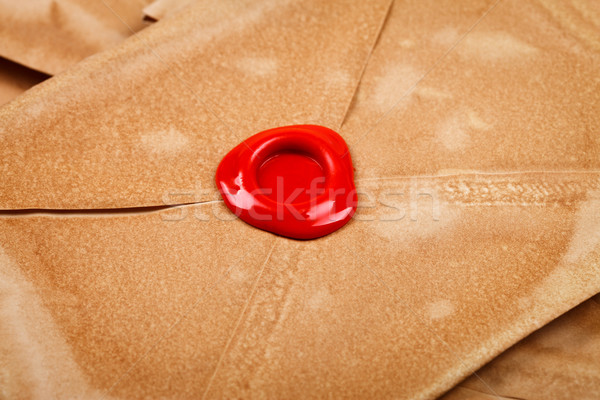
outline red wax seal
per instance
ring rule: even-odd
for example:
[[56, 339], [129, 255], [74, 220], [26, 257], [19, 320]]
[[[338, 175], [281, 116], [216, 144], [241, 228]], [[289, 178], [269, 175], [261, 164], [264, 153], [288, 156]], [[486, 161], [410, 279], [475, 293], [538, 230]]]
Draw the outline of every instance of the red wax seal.
[[244, 221], [258, 228], [288, 237], [300, 239], [312, 239], [332, 233], [347, 223], [356, 210], [357, 196], [353, 179], [353, 167], [346, 143], [335, 131], [324, 127], [312, 125], [299, 125], [275, 128], [261, 132], [249, 138], [230, 151], [221, 162], [216, 172], [216, 183], [227, 207]]

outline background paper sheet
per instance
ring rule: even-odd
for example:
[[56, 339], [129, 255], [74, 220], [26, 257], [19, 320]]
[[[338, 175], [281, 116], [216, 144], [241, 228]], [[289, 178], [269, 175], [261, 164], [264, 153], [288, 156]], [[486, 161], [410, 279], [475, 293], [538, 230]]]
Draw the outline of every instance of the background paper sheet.
[[75, 0], [32, 0], [22, 1], [0, 0], [0, 15], [2, 19], [0, 26], [0, 55], [13, 61], [33, 69], [52, 75], [60, 72], [89, 56], [120, 43], [124, 39], [145, 26], [142, 20], [142, 9], [150, 0], [103, 0], [97, 1]]

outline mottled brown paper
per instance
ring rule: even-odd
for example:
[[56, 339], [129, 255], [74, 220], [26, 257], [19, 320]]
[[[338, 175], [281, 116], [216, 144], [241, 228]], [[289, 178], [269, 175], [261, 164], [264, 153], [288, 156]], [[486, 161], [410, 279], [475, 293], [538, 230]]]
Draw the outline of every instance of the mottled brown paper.
[[145, 30], [124, 44], [86, 61], [0, 110], [0, 153], [5, 190], [0, 190], [0, 209], [33, 208], [79, 209], [147, 206], [217, 199], [214, 190], [214, 174], [219, 161], [228, 150], [253, 133], [276, 126], [304, 123], [314, 123], [338, 129], [342, 121], [389, 6], [388, 0], [358, 6], [352, 1], [318, 3], [266, 1], [256, 2], [199, 2], [170, 20]]
[[[435, 398], [507, 348], [600, 290], [600, 177], [597, 170], [598, 143], [595, 137], [597, 92], [582, 90], [593, 83], [594, 39], [578, 28], [571, 34], [573, 15], [548, 3], [499, 2], [446, 3], [398, 2], [390, 14], [341, 131], [351, 144], [361, 201], [356, 217], [346, 227], [320, 240], [302, 242], [276, 237], [228, 217], [225, 207], [212, 194], [195, 200], [209, 202], [155, 211], [38, 215], [18, 212], [1, 219], [2, 266], [11, 290], [3, 311], [7, 323], [4, 370], [11, 371], [10, 393], [56, 393], [56, 397], [92, 396], [133, 397], [280, 397]], [[219, 159], [234, 143], [261, 129], [292, 122], [315, 122], [337, 127], [342, 121], [353, 85], [343, 79], [327, 78], [335, 90], [318, 79], [325, 73], [292, 61], [294, 74], [242, 80], [236, 61], [256, 43], [249, 36], [267, 38], [286, 55], [290, 36], [277, 17], [279, 29], [268, 24], [279, 13], [249, 6], [238, 15], [247, 25], [232, 27], [219, 18], [198, 36], [214, 35], [198, 41], [213, 58], [177, 59], [176, 71], [184, 71], [185, 81], [175, 80], [151, 56], [181, 54], [179, 41], [188, 24], [207, 14], [198, 7], [169, 18], [118, 49], [101, 55], [6, 107], [2, 116], [18, 134], [8, 153], [12, 192], [2, 198], [4, 207], [98, 208], [155, 205], [170, 188], [186, 190], [211, 178]], [[357, 3], [323, 22], [335, 6], [296, 20], [316, 28], [305, 48], [328, 42], [328, 55], [343, 54], [335, 71], [351, 68], [356, 43], [348, 39], [349, 17], [376, 19], [371, 5], [362, 10]], [[189, 81], [192, 89], [199, 87], [220, 114], [190, 113], [184, 90]], [[490, 375], [478, 382], [493, 395], [504, 390]], [[53, 106], [42, 100], [69, 88], [69, 95]], [[35, 141], [32, 133], [50, 129], [52, 141]], [[460, 389], [465, 397], [481, 393], [481, 387], [468, 385]], [[164, 43], [151, 54], [143, 52], [143, 43]], [[74, 89], [87, 81], [97, 97]], [[42, 178], [35, 181], [24, 166], [33, 165]], [[262, 71], [265, 64], [252, 62], [244, 71]], [[561, 79], [575, 71], [585, 82]], [[179, 88], [176, 94], [163, 90], [154, 95], [150, 88]], [[243, 95], [250, 87], [257, 93], [252, 103]], [[340, 94], [327, 104], [321, 94]], [[311, 57], [302, 59], [312, 67], [320, 65]], [[190, 169], [192, 154], [202, 161]], [[273, 100], [267, 88], [283, 94]], [[149, 132], [162, 132], [150, 139], [142, 139]], [[190, 132], [203, 132], [195, 143]], [[385, 113], [400, 99], [398, 110]], [[35, 357], [20, 356], [29, 348]], [[282, 10], [304, 10], [287, 5]], [[233, 134], [222, 125], [234, 125]], [[255, 29], [262, 22], [271, 28]], [[36, 154], [54, 155], [47, 160]]]
[[[600, 13], [594, 2], [537, 2], [524, 5], [515, 1], [460, 3], [395, 2], [341, 132], [350, 143], [359, 181], [372, 182], [400, 179], [432, 180], [426, 193], [450, 192], [476, 208], [489, 207], [503, 209], [510, 215], [534, 204], [545, 207], [561, 196], [572, 198], [573, 191], [581, 193], [589, 206], [575, 206], [569, 213], [580, 207], [580, 224], [590, 224], [586, 227], [573, 230], [572, 245], [578, 242], [588, 250], [571, 250], [562, 254], [564, 258], [573, 260], [572, 253], [597, 252], [600, 226], [595, 215], [600, 213], [597, 184], [600, 174], [600, 144], [596, 130], [600, 108], [599, 85], [595, 66], [599, 60], [600, 43], [596, 34], [600, 25]], [[469, 381], [488, 394], [530, 398], [535, 386], [525, 384], [521, 393], [518, 389], [519, 372], [527, 374], [526, 367], [519, 368], [495, 390], [501, 360], [490, 363], [488, 370], [498, 374], [482, 374], [483, 381], [472, 377]], [[585, 377], [597, 376], [600, 364], [591, 362], [582, 366], [581, 378], [561, 387], [548, 385], [543, 393], [551, 397], [576, 398], [582, 393], [597, 393], [598, 382]], [[558, 299], [543, 309], [524, 312], [532, 318], [556, 317], [561, 304]], [[578, 303], [599, 289], [586, 294], [578, 284], [570, 286], [556, 285], [564, 290], [581, 291]], [[526, 268], [539, 269], [542, 264], [554, 264], [550, 249], [537, 249], [547, 258], [540, 264]], [[598, 268], [598, 257], [584, 268], [571, 267], [574, 275]], [[460, 390], [459, 398], [472, 395], [473, 387]], [[558, 219], [553, 229], [561, 230], [565, 221]], [[507, 332], [517, 332], [520, 326], [505, 326]], [[539, 223], [542, 216], [527, 220], [529, 225]], [[481, 350], [495, 347], [490, 343], [480, 343]], [[449, 187], [443, 182], [447, 179], [458, 181]], [[576, 372], [557, 381], [567, 382]], [[448, 256], [454, 256], [457, 250], [451, 249]]]
[[523, 3], [509, 0], [500, 2], [470, 31], [474, 23], [496, 3], [492, 1], [472, 1], [460, 6], [451, 1], [439, 3], [405, 2], [396, 3], [366, 70], [352, 108], [342, 130], [351, 148], [358, 178], [377, 178], [401, 175], [437, 175], [474, 172], [571, 171], [578, 173], [600, 173], [600, 136], [598, 130], [600, 115], [600, 81], [596, 70], [600, 59], [600, 36], [594, 33], [600, 29], [600, 12], [595, 1], [551, 2]]
[[[44, 399], [162, 397], [199, 397], [215, 366], [273, 243], [275, 237], [265, 232], [257, 231], [240, 221], [232, 221], [222, 202], [159, 212], [98, 215], [29, 216], [0, 218], [0, 322], [0, 370], [2, 397], [13, 399]], [[223, 216], [223, 220], [200, 221], [202, 214]], [[158, 359], [158, 365], [140, 371], [137, 366]]]
[[[526, 188], [539, 176], [499, 176], [483, 179], [459, 177], [363, 182], [359, 190], [372, 194], [393, 208], [366, 203], [349, 226], [319, 241], [295, 242], [280, 238], [252, 302], [225, 353], [209, 389], [210, 398], [272, 396], [285, 392], [291, 397], [432, 398], [441, 394], [496, 354], [598, 291], [600, 284], [600, 247], [597, 240], [599, 199], [588, 200], [584, 190], [540, 200], [534, 195], [511, 202], [509, 197], [490, 198], [483, 189]], [[600, 182], [562, 176], [553, 178], [575, 186], [592, 185], [597, 189]], [[432, 193], [439, 203], [432, 205], [432, 196], [416, 194]]]
[[[273, 123], [315, 122], [339, 127], [387, 11], [387, 2], [366, 5], [355, 2], [308, 2], [214, 3], [208, 16], [202, 6], [147, 31], [116, 49], [100, 55], [32, 90], [0, 111], [6, 120], [2, 146], [5, 170], [21, 162], [24, 170], [9, 178], [1, 194], [13, 197], [12, 208], [142, 206], [162, 203], [164, 193], [195, 190], [197, 180], [212, 182], [214, 168], [223, 151], [248, 134], [242, 132], [268, 127]], [[158, 212], [151, 209], [50, 214], [4, 213], [0, 219], [1, 269], [3, 277], [1, 369], [4, 393], [10, 398], [98, 398], [151, 396], [198, 397], [206, 390], [215, 368], [273, 248], [275, 237], [238, 222], [219, 201]], [[146, 197], [138, 191], [130, 200], [120, 189], [137, 185], [130, 177], [142, 170], [165, 171], [165, 165], [171, 168], [160, 187], [147, 184], [142, 176], [138, 187], [149, 191]], [[176, 381], [162, 378], [183, 359], [195, 359]], [[158, 357], [163, 360], [154, 372], [136, 367]], [[59, 178], [76, 181], [70, 194]], [[36, 189], [32, 188], [45, 170], [48, 178]], [[182, 331], [187, 331], [193, 339], [179, 340]], [[87, 193], [79, 185], [85, 181], [91, 184]], [[175, 161], [183, 155], [188, 158], [179, 166]], [[242, 134], [228, 129], [229, 124], [241, 129]], [[178, 342], [163, 352], [159, 346]], [[128, 145], [136, 156], [127, 158]], [[212, 112], [229, 111], [222, 118]], [[20, 174], [26, 170], [34, 174], [27, 177]], [[323, 46], [323, 54], [311, 50]], [[122, 86], [131, 79], [132, 88]], [[101, 170], [108, 179], [102, 183]], [[45, 140], [56, 142], [45, 147]]]
[[[10, 397], [29, 397], [45, 391], [60, 397], [98, 397], [107, 393], [114, 398], [147, 397], [260, 397], [321, 398], [326, 396], [432, 398], [443, 393], [482, 363], [598, 290], [600, 249], [592, 238], [598, 233], [598, 200], [588, 200], [583, 191], [560, 193], [541, 204], [533, 197], [517, 204], [495, 204], [459, 177], [436, 180], [370, 182], [361, 184], [361, 191], [368, 191], [395, 207], [363, 205], [348, 226], [320, 240], [303, 242], [279, 238], [233, 219], [221, 201], [181, 207], [156, 212], [66, 213], [59, 215], [21, 214], [0, 219], [0, 239], [3, 249], [2, 266], [7, 295], [3, 299], [3, 371], [14, 371], [9, 380]], [[521, 187], [537, 177], [494, 177], [495, 187]], [[437, 190], [438, 205], [433, 205], [430, 196], [416, 196], [418, 202], [385, 193], [425, 193]], [[571, 180], [572, 187], [599, 183]], [[465, 183], [472, 192], [457, 190]]]
[[[600, 390], [600, 370], [599, 366], [600, 352], [600, 295], [597, 295], [526, 338], [508, 350], [477, 372], [478, 376], [494, 388], [495, 392], [510, 399], [578, 399], [596, 399]], [[446, 395], [442, 400], [464, 399], [469, 392], [476, 399], [491, 399], [492, 393], [475, 377], [471, 377]]]
[[[368, 362], [354, 359], [352, 334], [330, 340], [314, 337], [314, 328], [326, 324], [313, 321], [308, 310], [298, 310], [286, 326], [293, 327], [277, 340], [269, 332], [285, 329], [275, 325], [269, 330], [258, 324], [263, 310], [277, 307], [265, 295], [264, 305], [257, 300], [255, 319], [234, 339], [241, 340], [240, 349], [232, 349], [213, 389], [218, 397], [232, 395], [247, 387], [246, 395], [264, 392], [273, 395], [300, 387], [294, 395], [307, 394], [301, 378], [314, 382], [314, 396], [323, 395], [322, 387], [331, 387], [331, 393], [381, 395], [432, 396], [445, 385], [479, 364], [505, 346], [598, 291], [598, 202], [598, 140], [589, 128], [597, 125], [598, 95], [594, 66], [598, 59], [596, 40], [588, 26], [597, 24], [592, 3], [574, 3], [565, 7], [547, 3], [524, 10], [515, 2], [506, 2], [493, 11], [491, 2], [472, 3], [467, 7], [396, 3], [362, 80], [357, 99], [342, 130], [351, 142], [359, 177], [364, 183], [385, 181], [407, 198], [410, 189], [394, 181], [412, 181], [416, 189], [424, 184], [422, 194], [445, 197], [470, 211], [457, 212], [450, 206], [441, 214], [439, 224], [431, 223], [431, 229], [415, 224], [376, 223], [380, 238], [366, 231], [368, 257], [358, 252], [355, 256], [371, 267], [379, 257], [390, 271], [413, 261], [411, 254], [394, 257], [392, 251], [398, 244], [422, 236], [423, 245], [410, 249], [424, 259], [421, 269], [408, 275], [413, 281], [394, 290], [394, 273], [387, 281], [382, 275], [381, 284], [401, 298], [409, 287], [427, 293], [421, 301], [432, 304], [423, 310], [406, 300], [414, 318], [425, 328], [436, 328], [430, 318], [469, 322], [471, 326], [443, 327], [443, 334], [426, 336], [438, 341], [438, 352], [429, 353], [416, 343], [403, 343], [410, 352], [416, 383], [406, 378], [408, 371], [396, 365], [409, 357], [385, 364], [379, 355], [376, 363], [401, 368], [397, 376], [385, 372], [380, 388]], [[462, 347], [460, 338], [448, 342], [445, 337], [469, 332], [469, 342], [488, 328], [474, 348]], [[433, 250], [446, 233], [436, 230], [453, 230], [452, 245], [430, 259]], [[488, 284], [494, 281], [492, 269], [508, 275], [514, 266], [520, 274], [501, 278], [488, 288], [473, 280], [482, 277]], [[563, 388], [562, 396], [570, 397], [596, 386], [574, 384]], [[507, 29], [518, 17], [535, 23], [536, 29]], [[437, 71], [431, 69], [468, 32], [466, 39]], [[249, 352], [249, 344], [267, 334], [271, 341], [255, 352]], [[452, 300], [462, 287], [473, 292], [458, 302], [461, 310], [456, 310]], [[319, 371], [308, 371], [299, 378], [294, 372], [302, 365], [321, 365]], [[398, 109], [373, 130], [372, 126], [399, 100]], [[383, 355], [394, 361], [394, 351], [374, 339]], [[334, 371], [338, 363], [357, 366], [355, 373]], [[342, 360], [320, 357], [344, 349], [348, 348]], [[284, 369], [285, 382], [265, 388]], [[344, 333], [361, 325], [354, 321], [334, 331]], [[491, 15], [470, 34], [473, 24], [490, 10]], [[378, 251], [368, 249], [383, 238], [389, 244]], [[440, 267], [425, 279], [421, 271], [439, 263]], [[336, 266], [348, 265], [348, 259], [335, 254]], [[494, 395], [493, 382], [476, 382]], [[420, 359], [424, 369], [415, 371], [413, 359]], [[291, 351], [279, 343], [301, 343]], [[591, 364], [587, 373], [595, 374], [599, 366]], [[465, 269], [470, 272], [461, 283], [459, 278]], [[309, 255], [305, 254], [296, 262], [303, 265]], [[500, 320], [514, 312], [519, 318]], [[482, 265], [477, 272], [465, 266]], [[542, 50], [527, 43], [544, 44]], [[465, 298], [471, 296], [478, 299], [472, 304]], [[305, 322], [307, 333], [297, 329]], [[445, 357], [453, 367], [444, 368]], [[565, 38], [559, 32], [574, 31]], [[437, 363], [427, 364], [427, 355]], [[563, 210], [555, 218], [556, 206]], [[303, 360], [294, 359], [294, 350]], [[298, 279], [303, 284], [310, 275]], [[507, 254], [514, 248], [519, 254]], [[567, 276], [579, 276], [570, 282]]]
[[0, 0], [0, 15], [2, 19], [0, 26], [0, 55], [30, 68], [52, 75], [61, 72], [85, 58], [119, 43], [124, 39], [145, 26], [142, 20], [142, 9], [150, 0], [102, 0], [96, 1], [74, 0], [34, 0], [22, 1]]

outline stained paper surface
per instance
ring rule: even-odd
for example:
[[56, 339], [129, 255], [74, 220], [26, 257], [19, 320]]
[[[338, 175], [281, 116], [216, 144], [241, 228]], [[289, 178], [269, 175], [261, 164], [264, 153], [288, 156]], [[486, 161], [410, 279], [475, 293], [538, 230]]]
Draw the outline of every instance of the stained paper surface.
[[[0, 219], [0, 272], [2, 279], [0, 370], [4, 378], [3, 393], [7, 398], [67, 398], [200, 397], [214, 369], [257, 278], [274, 240], [272, 235], [254, 229], [240, 221], [232, 221], [222, 202], [194, 207], [142, 214], [43, 216], [25, 216]], [[204, 215], [213, 217], [210, 221], [203, 221]]]
[[[497, 209], [506, 212], [505, 224], [511, 224], [511, 218], [530, 207], [539, 207], [543, 214], [527, 217], [527, 224], [539, 230], [564, 228], [567, 220], [578, 220], [571, 234], [571, 246], [562, 253], [562, 261], [551, 256], [551, 252], [561, 251], [557, 242], [550, 248], [533, 247], [544, 258], [532, 264], [522, 259], [530, 273], [540, 270], [540, 265], [556, 265], [575, 260], [575, 255], [595, 254], [589, 263], [576, 261], [568, 274], [585, 276], [598, 267], [598, 190], [600, 144], [595, 133], [600, 107], [595, 66], [598, 62], [600, 15], [594, 2], [537, 2], [524, 6], [512, 1], [461, 4], [411, 2], [395, 3], [341, 132], [349, 141], [360, 181], [369, 182], [405, 180], [429, 187], [422, 193], [438, 195], [445, 192], [464, 199], [464, 205], [472, 205], [474, 209]], [[517, 372], [528, 373], [524, 366], [512, 375], [514, 385], [507, 392], [502, 384], [494, 392], [495, 378], [483, 373], [484, 382], [471, 377], [486, 394], [529, 398], [534, 391], [524, 386], [523, 396], [518, 392]], [[519, 312], [535, 326], [541, 319], [559, 316], [561, 303], [557, 300], [540, 309]], [[542, 283], [576, 295], [580, 302], [598, 291], [598, 287], [586, 294], [579, 282], [568, 284], [562, 280]], [[568, 385], [556, 392], [567, 399], [597, 388], [592, 380]], [[572, 199], [563, 203], [569, 219], [544, 220], [559, 197]], [[484, 240], [465, 227], [456, 235], [464, 240]], [[496, 328], [515, 333], [523, 327], [518, 324], [497, 323]], [[517, 295], [504, 286], [504, 295], [487, 299], [492, 304]], [[589, 364], [584, 376], [598, 374], [598, 365]], [[574, 192], [580, 192], [583, 203], [575, 207]], [[494, 348], [494, 343], [480, 343], [480, 350]], [[461, 253], [468, 260], [475, 256], [471, 252]], [[490, 246], [490, 260], [498, 256]], [[479, 325], [481, 320], [473, 317], [470, 324]], [[390, 227], [388, 235], [393, 236], [395, 229]], [[455, 255], [454, 247], [447, 257]], [[457, 185], [447, 185], [453, 179]]]
[[[579, 255], [597, 251], [599, 225], [593, 214], [600, 211], [598, 200], [598, 136], [591, 134], [590, 127], [597, 123], [598, 101], [595, 73], [599, 44], [595, 31], [598, 26], [598, 13], [592, 2], [542, 3], [528, 6], [525, 10], [515, 2], [496, 3], [481, 1], [459, 6], [449, 3], [403, 2], [394, 6], [370, 61], [342, 131], [350, 140], [362, 187], [386, 182], [390, 193], [401, 190], [406, 208], [410, 203], [410, 192], [422, 186], [424, 198], [446, 194], [464, 206], [502, 210], [507, 222], [526, 209], [539, 209], [539, 214], [529, 217], [542, 220], [535, 227], [541, 231], [552, 228], [552, 224], [564, 225], [560, 218], [552, 222], [542, 217], [560, 204], [569, 219], [575, 221], [571, 247], [555, 242], [543, 249], [540, 243], [531, 245], [531, 251], [543, 253], [536, 266], [562, 264], [561, 258], [549, 253], [559, 251], [571, 262]], [[490, 383], [492, 390], [476, 378], [471, 378], [486, 394], [462, 386], [451, 395], [492, 397], [499, 393], [492, 388], [498, 384], [493, 375], [481, 373]], [[397, 224], [390, 223], [380, 228], [386, 238], [427, 233], [427, 239], [435, 241], [439, 237], [415, 225], [400, 230]], [[509, 392], [500, 384], [497, 391], [510, 396], [529, 398], [535, 390], [519, 389], [518, 373], [526, 373], [524, 368], [513, 365], [514, 377]], [[592, 379], [586, 384], [565, 385], [557, 392], [568, 398], [596, 388]], [[558, 302], [543, 310], [519, 312], [547, 320], [557, 316]], [[446, 317], [454, 314], [452, 303], [441, 299], [431, 313]], [[494, 372], [503, 362], [501, 357], [486, 369]], [[585, 364], [590, 375], [598, 372], [598, 365]], [[464, 226], [457, 235], [463, 240], [469, 234]], [[454, 362], [464, 364], [463, 353], [459, 351]], [[515, 27], [509, 22], [517, 19], [527, 21]], [[587, 268], [596, 269], [598, 261], [594, 258]], [[477, 318], [470, 318], [474, 325], [481, 323]], [[231, 369], [222, 374], [236, 376]], [[572, 292], [582, 289], [573, 283]], [[572, 329], [566, 322], [560, 329]], [[578, 301], [586, 298], [583, 289]], [[169, 2], [157, 1], [156, 6]], [[542, 366], [545, 360], [536, 358]]]
[[[496, 177], [480, 181], [481, 187], [461, 176], [441, 180], [374, 181], [360, 184], [359, 190], [370, 193], [395, 207], [364, 205], [347, 227], [319, 241], [300, 243], [280, 239], [251, 304], [223, 358], [209, 391], [213, 398], [291, 393], [292, 397], [324, 397], [328, 395], [371, 397], [434, 398], [453, 386], [472, 371], [523, 337], [597, 292], [599, 287], [598, 199], [590, 200], [581, 194], [560, 195], [541, 203], [530, 197], [512, 205], [506, 196], [502, 201], [489, 198], [481, 188], [528, 187], [525, 177]], [[432, 205], [431, 196], [424, 193], [433, 193], [439, 203]]]
[[[339, 128], [387, 11], [390, 2], [386, 0], [360, 6], [351, 1], [327, 2], [199, 2], [170, 20], [141, 32], [123, 45], [100, 54], [50, 81], [0, 111], [0, 156], [4, 162], [3, 179], [8, 190], [0, 191], [0, 209], [27, 208], [80, 209], [148, 206], [218, 199], [204, 190], [214, 191], [214, 174], [219, 161], [227, 151], [252, 134], [276, 126], [304, 123]], [[185, 199], [177, 197], [180, 192], [193, 193]]]
[[600, 136], [597, 132], [600, 116], [600, 84], [596, 67], [600, 59], [600, 40], [591, 27], [600, 28], [600, 13], [594, 1], [572, 1], [560, 7], [557, 2], [536, 2], [524, 5], [515, 0], [497, 2], [487, 1], [469, 2], [469, 6], [459, 6], [452, 2], [396, 2], [367, 68], [351, 110], [342, 129], [351, 149], [359, 178], [377, 178], [401, 175], [436, 175], [476, 172], [572, 171], [590, 173], [600, 173]]
[[[14, 372], [7, 387], [12, 397], [51, 393], [58, 397], [285, 397], [434, 398], [461, 384], [450, 396], [481, 398], [518, 395], [514, 381], [498, 379], [504, 366], [519, 363], [518, 347], [508, 350], [474, 378], [459, 382], [506, 349], [600, 291], [600, 202], [599, 143], [594, 131], [598, 117], [596, 11], [591, 2], [564, 3], [470, 2], [397, 2], [389, 13], [365, 71], [361, 74], [387, 12], [387, 4], [315, 3], [197, 4], [36, 89], [0, 111], [6, 133], [2, 147], [8, 191], [0, 192], [2, 208], [94, 209], [155, 206], [170, 203], [202, 202], [174, 208], [50, 213], [5, 212], [0, 220], [1, 265], [6, 288], [1, 369]], [[290, 123], [316, 123], [339, 129], [350, 145], [361, 203], [355, 218], [346, 227], [320, 240], [303, 242], [277, 237], [232, 219], [212, 187], [215, 166], [228, 149], [259, 130]], [[592, 383], [567, 387], [565, 398], [595, 387]], [[536, 339], [530, 336], [520, 348], [527, 355]], [[536, 392], [535, 385], [522, 385], [526, 395]]]
[[[10, 295], [4, 303], [8, 324], [5, 332], [4, 370], [21, 371], [10, 381], [15, 394], [28, 382], [31, 390], [48, 385], [60, 395], [107, 393], [116, 397], [151, 396], [208, 398], [270, 396], [285, 392], [291, 397], [321, 397], [329, 395], [392, 397], [405, 392], [407, 398], [431, 398], [443, 393], [482, 363], [598, 290], [598, 245], [588, 239], [597, 233], [597, 200], [590, 202], [577, 193], [548, 200], [547, 204], [489, 205], [487, 199], [456, 194], [453, 189], [461, 183], [449, 180], [433, 208], [429, 196], [419, 197], [416, 205], [392, 195], [384, 201], [396, 207], [363, 207], [346, 228], [317, 241], [300, 242], [276, 237], [233, 219], [221, 202], [181, 207], [158, 212], [109, 214], [20, 215], [2, 218], [3, 268]], [[426, 193], [432, 189], [424, 182], [374, 182], [369, 189], [378, 198], [391, 191]], [[20, 354], [31, 347], [53, 369], [35, 368]], [[48, 331], [57, 344], [46, 350]], [[506, 178], [507, 184], [519, 185], [517, 180]], [[23, 314], [10, 310], [25, 309]]]

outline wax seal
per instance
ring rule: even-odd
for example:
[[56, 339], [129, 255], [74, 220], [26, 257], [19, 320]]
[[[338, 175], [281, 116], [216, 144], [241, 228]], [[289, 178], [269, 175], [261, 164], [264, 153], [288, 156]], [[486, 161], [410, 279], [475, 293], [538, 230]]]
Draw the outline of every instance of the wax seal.
[[269, 129], [250, 137], [230, 151], [223, 159], [217, 169], [216, 178], [217, 186], [228, 208], [243, 221], [258, 228], [283, 236], [299, 239], [313, 239], [332, 233], [347, 223], [355, 212], [357, 204], [357, 196], [354, 184], [353, 167], [347, 145], [341, 136], [329, 128], [313, 125], [299, 125]]

